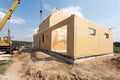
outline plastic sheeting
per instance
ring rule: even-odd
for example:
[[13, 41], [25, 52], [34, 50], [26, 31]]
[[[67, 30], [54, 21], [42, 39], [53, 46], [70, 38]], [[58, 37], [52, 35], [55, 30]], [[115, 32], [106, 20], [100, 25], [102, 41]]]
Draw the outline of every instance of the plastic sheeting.
[[36, 28], [34, 31], [34, 35], [36, 35], [38, 32], [39, 28]]
[[61, 41], [66, 40], [67, 34], [67, 33], [66, 29], [62, 28], [58, 28], [60, 29], [57, 29], [58, 35], [58, 41]]
[[59, 52], [63, 51], [61, 52], [66, 52], [67, 44], [67, 27], [65, 26], [66, 27], [62, 27], [57, 29], [52, 32], [52, 44], [53, 46], [52, 47], [53, 51], [61, 51]]

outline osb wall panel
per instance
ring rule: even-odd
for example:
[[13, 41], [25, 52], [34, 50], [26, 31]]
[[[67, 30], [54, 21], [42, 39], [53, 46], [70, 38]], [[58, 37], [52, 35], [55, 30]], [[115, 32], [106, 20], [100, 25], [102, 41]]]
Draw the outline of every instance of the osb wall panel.
[[67, 54], [72, 58], [74, 58], [74, 54], [75, 56], [74, 51], [75, 51], [74, 46], [74, 41], [75, 43], [74, 38], [74, 15], [72, 15], [67, 22], [67, 27], [68, 25], [67, 30]]
[[39, 35], [35, 35], [33, 36], [34, 38], [34, 47], [37, 48], [39, 47]]
[[[36, 47], [38, 47], [44, 49], [53, 51], [58, 50], [63, 50], [65, 49], [65, 45], [63, 48], [63, 43], [59, 42], [60, 43], [55, 42], [56, 38], [57, 35], [58, 37], [57, 31], [56, 33], [56, 29], [57, 29], [63, 26], [67, 25], [67, 55], [73, 58], [85, 57], [86, 56], [97, 55], [102, 54], [109, 53], [113, 52], [113, 38], [112, 38], [113, 36], [112, 31], [108, 30], [107, 28], [101, 27], [101, 26], [87, 20], [73, 15], [68, 18], [59, 22], [59, 20], [57, 19], [55, 19], [54, 15], [51, 19], [51, 26], [54, 25], [49, 28], [48, 29], [44, 28], [45, 29], [46, 29], [45, 31], [43, 30], [37, 35], [37, 40], [35, 42]], [[89, 28], [93, 29], [97, 32], [95, 33], [97, 34], [93, 35], [88, 34], [88, 32]], [[105, 33], [109, 34], [109, 38], [105, 38], [104, 36]], [[44, 34], [44, 42], [42, 42], [42, 34]], [[56, 24], [53, 25], [54, 22], [55, 21], [57, 22], [55, 22]], [[44, 23], [43, 26], [45, 26]], [[42, 28], [41, 26], [41, 29], [44, 29]], [[62, 45], [60, 46], [57, 45]], [[56, 16], [58, 16], [57, 14]], [[55, 45], [57, 46], [54, 46]]]
[[[53, 30], [55, 30], [63, 26], [67, 26], [67, 55], [72, 58], [74, 58], [74, 16], [73, 15], [68, 18], [56, 24], [49, 29], [52, 33]], [[52, 50], [52, 45], [51, 48]]]
[[58, 11], [56, 12], [51, 14], [49, 18], [50, 18], [50, 26], [52, 26], [58, 23], [71, 16], [71, 14], [67, 13], [64, 11]]
[[35, 49], [36, 47], [36, 35], [33, 35], [33, 45]]
[[49, 17], [43, 21], [39, 26], [39, 31], [38, 29], [39, 32], [44, 30], [50, 26], [49, 19]]
[[[108, 53], [112, 53], [113, 51], [113, 36], [112, 31], [108, 30], [108, 29], [96, 24], [85, 19], [83, 19], [77, 16], [75, 16], [75, 33], [74, 31], [75, 35], [75, 51], [74, 55], [75, 53], [75, 58], [83, 57], [88, 56], [102, 54]], [[89, 28], [94, 29], [95, 29], [96, 33], [97, 34], [93, 35], [88, 34]], [[105, 35], [103, 34], [107, 33], [109, 34], [109, 38], [105, 38]]]
[[[41, 36], [39, 37], [40, 41], [39, 48], [49, 50], [51, 50], [51, 32], [48, 30], [46, 30], [38, 34], [37, 35]], [[43, 42], [43, 37], [42, 37], [44, 34], [44, 40]]]
[[[63, 26], [67, 26], [67, 55], [73, 58], [74, 58], [74, 16], [73, 15], [64, 20], [58, 23], [47, 29], [46, 30], [39, 33], [36, 35], [39, 35], [39, 39], [42, 40], [42, 36], [44, 33], [44, 44], [42, 41], [40, 45], [38, 42], [39, 41], [35, 41], [36, 44], [39, 44], [39, 48], [45, 49], [48, 50], [52, 50], [50, 51], [57, 49], [59, 49], [60, 51], [61, 47], [62, 47], [62, 49], [66, 49], [64, 47], [66, 46], [63, 47], [62, 46], [64, 46], [60, 43], [54, 44], [54, 45], [61, 44], [61, 46], [57, 47], [59, 46], [56, 47], [58, 48], [53, 48], [53, 45], [52, 43], [55, 41], [52, 41], [56, 38], [56, 34], [55, 33], [57, 32], [54, 32], [53, 31], [57, 29], [62, 27]], [[52, 36], [52, 32], [54, 33], [53, 34]]]
[[39, 32], [44, 30], [50, 27], [51, 27], [56, 24], [67, 18], [71, 16], [72, 15], [63, 11], [57, 11], [53, 13], [51, 13], [51, 15], [46, 18], [39, 26]]

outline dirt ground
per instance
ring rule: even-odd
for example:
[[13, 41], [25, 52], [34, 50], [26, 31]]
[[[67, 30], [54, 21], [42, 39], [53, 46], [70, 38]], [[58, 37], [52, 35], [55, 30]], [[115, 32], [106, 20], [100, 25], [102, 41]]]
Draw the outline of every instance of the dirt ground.
[[18, 54], [11, 58], [15, 61], [14, 62], [7, 71], [5, 75], [2, 76], [0, 80], [120, 80], [120, 55], [110, 56], [98, 57], [90, 59], [83, 61], [80, 62], [72, 65], [72, 64], [65, 63], [65, 62], [61, 60], [54, 57], [48, 55], [42, 52], [37, 51], [37, 52], [26, 53]]

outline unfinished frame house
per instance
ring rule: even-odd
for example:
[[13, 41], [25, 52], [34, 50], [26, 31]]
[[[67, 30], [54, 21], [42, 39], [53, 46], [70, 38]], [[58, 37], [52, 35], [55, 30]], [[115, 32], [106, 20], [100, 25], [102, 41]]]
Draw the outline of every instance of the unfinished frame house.
[[66, 55], [66, 56], [71, 58], [74, 59], [85, 57], [93, 56], [96, 55], [100, 55], [110, 53], [114, 52], [113, 51], [113, 36], [112, 31], [106, 28], [94, 23], [90, 21], [73, 14], [73, 15], [70, 14], [66, 12], [62, 11], [53, 11], [39, 26], [39, 30], [38, 28], [37, 34], [34, 34], [34, 47], [50, 51], [57, 52], [60, 54]]

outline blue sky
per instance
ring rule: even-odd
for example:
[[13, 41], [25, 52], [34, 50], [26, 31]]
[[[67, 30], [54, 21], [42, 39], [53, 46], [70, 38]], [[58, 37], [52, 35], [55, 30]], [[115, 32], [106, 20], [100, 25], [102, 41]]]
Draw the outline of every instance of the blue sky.
[[[53, 8], [57, 8], [61, 10], [66, 10], [73, 13], [77, 14], [94, 22], [101, 25], [106, 27], [108, 28], [112, 28], [112, 30], [114, 33], [114, 41], [120, 41], [120, 0], [42, 0], [43, 15], [43, 19], [50, 14], [50, 13]], [[37, 28], [41, 21], [39, 10], [40, 10], [41, 0], [21, 0], [21, 4], [17, 7], [12, 16], [10, 23], [11, 35], [14, 36], [13, 40], [31, 41], [33, 41], [32, 35], [33, 37], [33, 31]], [[0, 20], [2, 17], [9, 8], [14, 1], [15, 0], [0, 0]], [[0, 35], [7, 35], [7, 31], [8, 25], [7, 23], [1, 32]]]

